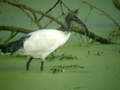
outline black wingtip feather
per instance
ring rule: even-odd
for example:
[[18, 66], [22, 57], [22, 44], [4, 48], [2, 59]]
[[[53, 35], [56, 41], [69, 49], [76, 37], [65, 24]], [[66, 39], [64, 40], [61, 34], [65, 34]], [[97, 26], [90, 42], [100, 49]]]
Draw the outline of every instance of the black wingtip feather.
[[23, 48], [24, 42], [26, 39], [30, 37], [30, 35], [26, 35], [28, 36], [25, 36], [16, 41], [11, 42], [6, 45], [0, 45], [0, 48], [3, 53], [13, 53], [20, 49], [21, 48]]

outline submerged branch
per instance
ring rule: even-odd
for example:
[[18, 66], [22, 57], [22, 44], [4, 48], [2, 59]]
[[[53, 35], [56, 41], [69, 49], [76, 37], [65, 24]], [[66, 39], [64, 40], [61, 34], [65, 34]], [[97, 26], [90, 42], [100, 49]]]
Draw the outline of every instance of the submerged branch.
[[[109, 40], [107, 40], [107, 39], [97, 35], [89, 31], [89, 36], [88, 37], [94, 40], [103, 44], [115, 44]], [[86, 32], [85, 31], [80, 29], [80, 28], [73, 26], [73, 30], [76, 32], [81, 34], [86, 35]]]

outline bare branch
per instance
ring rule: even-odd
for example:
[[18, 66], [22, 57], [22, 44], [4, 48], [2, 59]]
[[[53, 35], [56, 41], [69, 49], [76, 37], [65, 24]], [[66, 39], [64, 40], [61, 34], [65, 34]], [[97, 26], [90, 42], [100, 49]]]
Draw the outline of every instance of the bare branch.
[[87, 2], [88, 1], [82, 0], [80, 0], [81, 2], [88, 5], [89, 6], [91, 7], [89, 8], [93, 8], [99, 11], [105, 16], [111, 20], [112, 20], [113, 23], [119, 27], [117, 28], [120, 28], [120, 24], [111, 16], [108, 14], [103, 10], [96, 7], [92, 4]]
[[87, 22], [88, 18], [90, 15], [93, 9], [94, 8], [90, 8], [90, 9], [87, 16], [86, 15], [85, 22]]
[[22, 7], [20, 9], [24, 12], [27, 17], [30, 18], [31, 21], [34, 21], [32, 16]]
[[[43, 27], [45, 28], [54, 21], [52, 20], [51, 20]], [[63, 14], [57, 17], [55, 18], [57, 19], [63, 16]]]
[[70, 12], [73, 12], [73, 10], [68, 7], [63, 1], [64, 0], [61, 0], [61, 2], [66, 9]]
[[[107, 39], [97, 35], [89, 31], [89, 36], [88, 37], [93, 39], [94, 40], [103, 44], [115, 44], [109, 40], [107, 40]], [[82, 29], [74, 26], [73, 27], [72, 29], [75, 30], [73, 31], [84, 35], [86, 35], [85, 31], [84, 30], [80, 30]]]
[[11, 33], [7, 40], [4, 41], [4, 45], [5, 45], [11, 40], [19, 33], [17, 32], [11, 32]]
[[[59, 4], [60, 0], [57, 0], [57, 1], [50, 9], [45, 12], [47, 14], [51, 11]], [[45, 16], [43, 15], [37, 20], [39, 21]]]
[[61, 12], [64, 16], [65, 15], [62, 2], [60, 2], [60, 6]]
[[52, 16], [49, 15], [39, 10], [36, 10], [25, 5], [20, 3], [18, 3], [12, 2], [4, 0], [1, 2], [8, 4], [9, 4], [16, 7], [21, 8], [22, 7], [27, 10], [31, 12], [33, 12], [44, 16], [49, 18], [50, 19], [51, 19], [57, 23], [58, 24], [65, 28], [65, 25], [60, 21]]
[[112, 0], [113, 3], [116, 8], [120, 11], [120, 0]]
[[28, 33], [32, 32], [33, 30], [23, 28], [19, 27], [9, 26], [0, 26], [0, 31], [6, 31], [4, 30], [15, 32]]
[[[42, 15], [49, 18], [51, 20], [48, 24], [52, 22], [53, 21], [60, 25], [61, 27], [61, 29], [65, 29], [65, 26], [63, 22], [62, 24], [62, 22], [57, 19], [59, 18], [54, 18], [54, 17], [47, 14], [39, 10], [39, 11], [29, 7], [23, 4], [19, 3], [12, 2], [4, 0], [2, 2], [16, 7], [21, 9], [21, 7], [30, 12], [34, 15], [34, 19], [38, 19], [37, 18], [36, 14]], [[18, 27], [8, 26], [0, 26], [0, 30], [5, 30], [17, 32], [28, 33], [33, 31], [31, 30]], [[101, 43], [108, 44], [112, 43], [112, 42], [106, 39], [94, 34], [95, 33], [93, 33], [89, 31], [89, 36], [88, 37], [93, 39], [93, 40], [97, 41]], [[85, 30], [82, 29], [78, 27], [73, 26], [73, 31], [79, 33], [84, 34], [82, 35], [86, 35]], [[89, 6], [92, 7], [93, 9], [93, 6]], [[70, 8], [68, 7], [67, 7], [65, 8]]]

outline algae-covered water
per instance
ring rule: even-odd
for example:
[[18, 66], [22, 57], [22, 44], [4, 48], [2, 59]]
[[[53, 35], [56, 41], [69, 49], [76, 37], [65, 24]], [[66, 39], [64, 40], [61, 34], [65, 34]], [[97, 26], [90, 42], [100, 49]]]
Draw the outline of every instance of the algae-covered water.
[[[66, 45], [60, 48], [55, 52], [55, 56], [67, 56], [67, 58], [62, 58], [58, 57], [54, 59], [53, 60], [50, 56], [45, 62], [44, 70], [42, 73], [40, 70], [40, 66], [41, 60], [37, 59], [35, 59], [31, 62], [30, 69], [29, 71], [26, 71], [25, 67], [27, 60], [28, 62], [28, 57], [23, 57], [12, 55], [14, 56], [8, 55], [0, 55], [0, 90], [120, 90], [120, 45], [111, 45], [95, 44], [81, 45], [81, 43], [86, 43], [86, 41], [82, 40], [78, 34], [74, 33], [73, 32], [72, 36]], [[95, 9], [90, 9], [86, 4], [82, 4], [80, 0], [63, 0], [67, 6], [73, 10], [79, 9], [78, 18], [79, 16], [81, 20], [85, 21], [85, 23], [90, 31], [102, 37], [107, 38], [110, 32], [116, 29], [117, 29], [116, 25], [108, 18]], [[0, 25], [10, 26], [14, 26], [31, 29], [33, 30], [37, 30], [39, 28], [33, 23], [32, 23], [30, 19], [19, 9], [6, 4], [1, 4], [0, 2]], [[118, 10], [114, 7], [114, 5], [111, 0], [85, 0], [99, 8], [104, 11], [111, 16], [120, 24], [120, 20], [118, 19], [120, 15]], [[57, 0], [12, 0], [15, 1], [19, 1], [32, 8], [46, 12]], [[0, 31], [0, 44], [2, 44], [7, 39], [10, 34], [10, 32], [4, 31]], [[61, 9], [59, 5], [51, 12], [49, 14], [55, 17], [59, 16]], [[52, 23], [46, 28], [58, 28], [58, 24], [57, 26], [56, 23]], [[44, 26], [44, 24], [50, 20], [44, 19], [40, 24]], [[17, 39], [21, 37], [21, 33], [14, 38], [15, 39]], [[88, 18], [86, 22], [86, 20], [87, 16]]]
[[[40, 60], [38, 59], [34, 59], [31, 64], [30, 70], [26, 73], [25, 67], [26, 61], [27, 63], [28, 58], [24, 57], [20, 57], [5, 55], [6, 56], [1, 55], [0, 58], [0, 90], [120, 90], [120, 85], [119, 87], [120, 79], [120, 46], [116, 45], [89, 45], [88, 47], [84, 46], [80, 47], [79, 45], [75, 44], [69, 44], [57, 50], [56, 54], [54, 55], [60, 55], [63, 53], [66, 55], [75, 57], [76, 58], [68, 59], [61, 59], [57, 58], [53, 60], [47, 59], [45, 63], [44, 71], [40, 73]], [[59, 68], [60, 69], [55, 71], [51, 71], [55, 68]], [[64, 70], [65, 71], [61, 71], [59, 70]], [[62, 68], [59, 67], [62, 66]]]

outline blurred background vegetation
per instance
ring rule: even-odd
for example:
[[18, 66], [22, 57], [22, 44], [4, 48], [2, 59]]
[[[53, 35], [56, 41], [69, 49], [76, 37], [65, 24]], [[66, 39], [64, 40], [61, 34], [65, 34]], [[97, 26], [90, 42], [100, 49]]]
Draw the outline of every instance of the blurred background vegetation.
[[67, 43], [62, 47], [55, 52], [55, 57], [57, 58], [48, 57], [45, 63], [45, 71], [40, 73], [39, 69], [40, 61], [39, 59], [34, 59], [31, 65], [30, 71], [26, 72], [25, 69], [25, 63], [27, 62], [27, 58], [23, 57], [7, 55], [0, 55], [0, 90], [120, 90], [120, 69], [119, 71], [120, 65], [120, 44], [119, 46], [120, 40], [120, 0], [0, 0], [0, 45], [5, 45], [10, 42], [15, 40], [32, 31], [44, 28], [51, 28], [63, 30], [65, 29], [64, 16], [69, 12], [74, 12], [87, 26], [89, 30], [90, 36], [85, 36], [84, 28], [75, 23], [73, 25], [73, 31], [72, 35]]
[[[0, 44], [5, 44], [17, 38], [20, 38], [25, 32], [27, 33], [33, 31], [31, 30], [35, 30], [45, 28], [49, 28], [64, 29], [65, 25], [64, 20], [65, 15], [69, 12], [73, 12], [76, 13], [87, 26], [90, 32], [90, 34], [89, 38], [93, 39], [88, 41], [97, 41], [101, 43], [109, 43], [114, 42], [109, 40], [117, 39], [116, 38], [116, 36], [118, 40], [120, 37], [119, 31], [120, 26], [120, 20], [117, 18], [120, 18], [119, 3], [120, 1], [118, 0], [111, 0], [109, 1], [105, 0], [95, 1], [77, 0], [73, 2], [73, 0], [52, 0], [50, 1], [46, 0], [42, 1], [36, 0], [37, 1], [31, 0], [32, 1], [24, 0], [0, 0]], [[73, 31], [84, 35], [85, 34], [82, 28], [75, 24], [74, 23]], [[78, 35], [79, 38], [81, 38], [81, 37], [82, 36]], [[9, 30], [9, 32], [7, 31], [4, 30]], [[78, 39], [78, 40], [79, 41], [81, 39]], [[21, 32], [23, 33], [19, 33], [20, 32]]]

